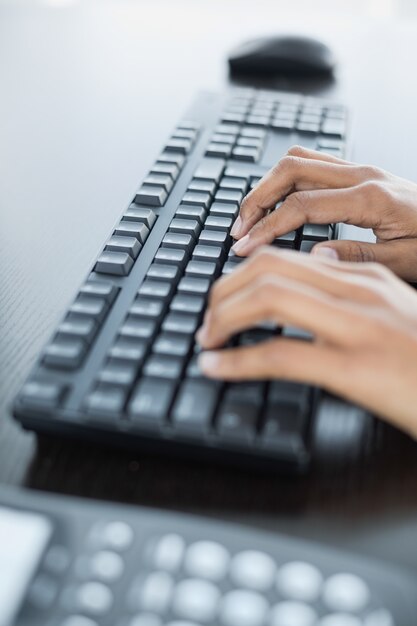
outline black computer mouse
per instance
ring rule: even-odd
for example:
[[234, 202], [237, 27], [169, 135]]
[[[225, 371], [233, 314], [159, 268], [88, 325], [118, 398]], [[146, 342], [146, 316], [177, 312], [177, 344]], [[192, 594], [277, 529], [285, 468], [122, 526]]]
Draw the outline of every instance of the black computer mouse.
[[317, 40], [308, 37], [283, 35], [274, 37], [262, 38], [246, 42], [231, 52], [229, 59], [229, 64], [232, 71], [237, 73], [278, 74], [305, 76], [331, 74], [336, 64], [336, 59], [328, 46]]

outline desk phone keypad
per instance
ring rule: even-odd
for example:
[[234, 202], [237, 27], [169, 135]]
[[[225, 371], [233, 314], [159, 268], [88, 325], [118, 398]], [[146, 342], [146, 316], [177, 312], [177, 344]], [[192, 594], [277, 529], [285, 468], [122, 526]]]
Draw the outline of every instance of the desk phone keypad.
[[[14, 626], [411, 626], [415, 624], [417, 582], [402, 571], [296, 539], [196, 517], [113, 504], [95, 504], [69, 498], [31, 495], [33, 502], [32, 511], [51, 518], [55, 531], [30, 584], [24, 605]], [[2, 506], [13, 506], [10, 498], [1, 500]], [[21, 498], [19, 509], [24, 511], [27, 507]]]

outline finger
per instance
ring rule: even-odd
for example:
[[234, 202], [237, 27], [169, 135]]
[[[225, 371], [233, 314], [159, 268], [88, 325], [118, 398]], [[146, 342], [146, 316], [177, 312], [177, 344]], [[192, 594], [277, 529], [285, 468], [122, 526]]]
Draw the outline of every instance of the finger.
[[417, 239], [405, 239], [403, 240], [395, 240], [383, 243], [373, 243], [347, 240], [331, 241], [319, 244], [313, 248], [312, 253], [315, 256], [323, 255], [329, 258], [331, 254], [336, 255], [339, 260], [356, 263], [380, 263], [386, 266], [403, 279], [413, 283], [417, 281]]
[[[272, 275], [296, 281], [323, 291], [332, 296], [345, 299], [348, 295], [350, 300], [368, 304], [376, 304], [382, 300], [371, 286], [370, 277], [366, 271], [340, 271], [340, 266], [345, 265], [339, 262], [329, 263], [319, 255], [314, 256], [293, 251], [279, 250], [272, 247], [265, 247], [260, 250], [246, 262], [237, 267], [233, 272], [215, 283], [211, 291], [208, 311], [232, 295], [266, 275]], [[356, 270], [358, 266], [353, 266]]]
[[218, 351], [204, 352], [199, 355], [199, 366], [208, 377], [231, 380], [278, 378], [302, 382], [329, 388], [339, 386], [342, 373], [342, 359], [336, 350], [322, 345], [286, 339], [276, 339], [252, 346]]
[[341, 345], [351, 344], [362, 333], [363, 327], [357, 324], [357, 313], [351, 303], [343, 302], [305, 284], [272, 275], [267, 275], [254, 281], [210, 308], [202, 326], [197, 335], [197, 339], [204, 348], [210, 348], [222, 345], [233, 335], [258, 323], [271, 319], [280, 325], [291, 325], [299, 327], [322, 339]]
[[332, 188], [343, 188], [355, 186], [363, 181], [360, 168], [352, 166], [288, 156], [282, 159], [274, 168], [270, 170], [252, 191], [243, 200], [239, 216], [232, 231], [232, 236], [239, 238], [245, 235], [264, 214], [289, 194], [298, 190]]
[[288, 150], [288, 156], [292, 156], [311, 159], [343, 165], [353, 165], [355, 164], [346, 160], [335, 156], [324, 151], [311, 150], [302, 146], [295, 145]]
[[290, 194], [280, 207], [270, 213], [257, 222], [244, 237], [234, 244], [233, 251], [240, 256], [246, 256], [252, 253], [258, 246], [272, 242], [276, 238], [309, 223], [318, 224], [328, 224], [338, 222], [342, 222], [367, 228], [371, 228], [378, 223], [379, 213], [374, 208], [374, 202], [363, 186], [359, 185], [353, 188], [301, 191]]

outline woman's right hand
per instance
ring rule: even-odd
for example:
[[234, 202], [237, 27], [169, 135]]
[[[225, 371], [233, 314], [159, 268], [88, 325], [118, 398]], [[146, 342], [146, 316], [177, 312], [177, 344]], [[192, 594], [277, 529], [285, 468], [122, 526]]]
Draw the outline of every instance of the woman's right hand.
[[[376, 243], [338, 240], [320, 243], [313, 248], [313, 253], [319, 253], [346, 261], [375, 261], [384, 264], [404, 279], [412, 282], [417, 281], [417, 185], [374, 167], [358, 165], [321, 153], [295, 146], [261, 180], [242, 202], [240, 213], [232, 230], [232, 236], [238, 240], [233, 247], [237, 255], [247, 256], [258, 247], [307, 223], [322, 224], [340, 222], [373, 229], [377, 239]], [[272, 210], [279, 202], [283, 202], [276, 210]]]

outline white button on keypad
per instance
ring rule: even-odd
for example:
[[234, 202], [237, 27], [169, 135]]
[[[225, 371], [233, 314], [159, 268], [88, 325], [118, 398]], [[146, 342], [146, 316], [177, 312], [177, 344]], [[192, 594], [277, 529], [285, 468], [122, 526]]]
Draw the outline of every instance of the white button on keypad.
[[147, 611], [153, 611], [158, 613], [162, 613], [166, 611], [171, 600], [174, 583], [172, 577], [168, 574], [164, 572], [154, 572], [147, 577], [144, 582], [140, 584], [139, 599], [139, 606]]
[[158, 541], [153, 549], [151, 558], [153, 563], [156, 568], [172, 572], [177, 570], [181, 565], [185, 548], [185, 544], [184, 540], [180, 535], [174, 534], [167, 534], [162, 537]]
[[64, 572], [69, 565], [71, 558], [68, 550], [63, 546], [57, 545], [53, 545], [48, 551], [45, 557], [44, 562], [44, 566], [51, 572], [55, 574], [60, 574]]
[[300, 561], [294, 561], [284, 565], [279, 569], [277, 577], [277, 584], [279, 592], [284, 596], [299, 601], [311, 602], [317, 599], [320, 593], [323, 581], [322, 573], [316, 567], [308, 563]]
[[188, 579], [179, 583], [175, 589], [172, 606], [173, 612], [177, 615], [187, 619], [205, 623], [214, 620], [217, 610], [220, 597], [220, 593], [217, 587], [208, 581], [193, 579]]
[[330, 615], [323, 618], [318, 624], [318, 626], [363, 626], [363, 622], [356, 617], [348, 614], [342, 613], [337, 613]]
[[388, 611], [384, 609], [379, 609], [381, 610], [376, 610], [371, 613], [365, 618], [364, 623], [365, 626], [395, 626], [394, 621], [392, 615]]
[[160, 617], [156, 615], [150, 613], [146, 613], [132, 617], [128, 622], [126, 626], [162, 626], [162, 621]]
[[231, 577], [234, 583], [240, 586], [247, 587], [260, 591], [268, 590], [273, 584], [276, 572], [276, 566], [274, 560], [263, 552], [247, 550], [238, 554], [232, 559], [231, 566]]
[[111, 591], [103, 584], [95, 582], [84, 583], [78, 590], [77, 595], [77, 603], [80, 610], [96, 615], [104, 615], [110, 608], [113, 601], [113, 597]]
[[184, 566], [188, 574], [216, 581], [221, 580], [226, 574], [230, 559], [228, 551], [219, 543], [208, 541], [201, 541], [193, 544], [187, 549]]
[[124, 564], [122, 558], [116, 553], [109, 551], [101, 551], [92, 556], [90, 563], [91, 575], [106, 582], [112, 582], [118, 579], [122, 575], [124, 568]]
[[323, 601], [330, 609], [335, 611], [356, 612], [363, 610], [366, 606], [369, 600], [370, 594], [368, 587], [362, 579], [352, 574], [345, 573], [341, 573], [330, 577], [324, 584], [323, 593]]
[[62, 622], [61, 622], [60, 626], [98, 626], [97, 622], [91, 619], [81, 615], [73, 615], [68, 617]]
[[286, 601], [279, 603], [272, 609], [269, 620], [269, 626], [315, 626], [318, 618], [317, 613], [309, 606], [303, 603], [297, 602]]
[[236, 590], [227, 593], [224, 597], [220, 607], [220, 617], [221, 623], [225, 626], [263, 626], [269, 607], [268, 603], [263, 596], [255, 592], [243, 590]]
[[112, 549], [117, 550], [124, 550], [130, 547], [133, 541], [134, 534], [132, 528], [127, 523], [120, 521], [115, 521], [107, 524], [102, 528], [101, 535], [103, 544]]

